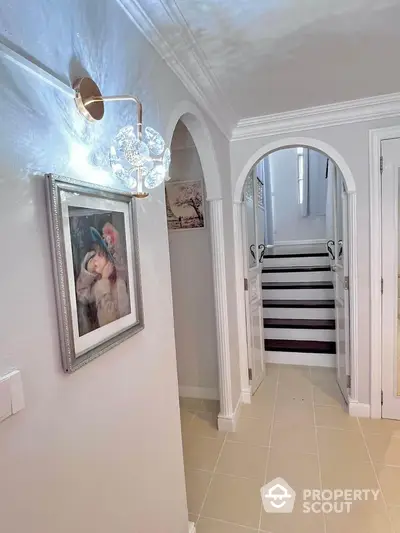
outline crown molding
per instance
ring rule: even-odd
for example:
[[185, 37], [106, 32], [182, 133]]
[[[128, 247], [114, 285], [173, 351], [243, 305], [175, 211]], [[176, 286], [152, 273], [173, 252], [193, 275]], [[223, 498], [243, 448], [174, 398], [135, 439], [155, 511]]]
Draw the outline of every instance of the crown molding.
[[[237, 116], [227, 103], [218, 84], [206, 64], [204, 56], [178, 7], [173, 0], [157, 0], [151, 2], [151, 10], [146, 8], [146, 0], [116, 0], [126, 13], [130, 19], [180, 80], [201, 107], [215, 123], [225, 136], [230, 140], [233, 127], [237, 121]], [[159, 16], [167, 17], [169, 23], [180, 29], [181, 46], [179, 50], [174, 48], [162, 33], [163, 20], [157, 18]]]
[[396, 117], [400, 116], [400, 92], [378, 96], [313, 107], [256, 117], [243, 119], [238, 122], [232, 133], [231, 141], [234, 141], [290, 133], [302, 130], [315, 129], [367, 121], [377, 119]]

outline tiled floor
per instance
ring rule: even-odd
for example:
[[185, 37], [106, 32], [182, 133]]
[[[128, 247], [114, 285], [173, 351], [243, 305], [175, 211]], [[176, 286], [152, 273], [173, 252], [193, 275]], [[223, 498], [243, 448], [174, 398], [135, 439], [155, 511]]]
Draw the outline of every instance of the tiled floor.
[[[181, 399], [181, 413], [189, 518], [196, 523], [197, 533], [252, 533], [256, 532], [285, 533], [400, 533], [400, 422], [351, 418], [345, 411], [332, 371], [328, 369], [272, 365], [267, 368], [267, 377], [254, 397], [252, 405], [243, 405], [236, 433], [221, 434], [216, 428], [217, 406], [215, 402]], [[360, 501], [353, 503], [350, 514], [305, 514], [302, 510], [302, 489], [331, 489], [380, 489], [377, 501]], [[282, 477], [298, 492], [293, 514], [267, 514], [261, 506], [260, 487], [276, 477]]]

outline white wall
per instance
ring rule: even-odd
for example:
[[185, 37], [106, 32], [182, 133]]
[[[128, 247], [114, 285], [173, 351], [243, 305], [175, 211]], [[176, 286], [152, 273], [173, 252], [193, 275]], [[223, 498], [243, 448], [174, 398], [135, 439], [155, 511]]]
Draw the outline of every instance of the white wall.
[[369, 231], [370, 215], [368, 178], [369, 172], [369, 140], [368, 133], [370, 129], [388, 127], [399, 123], [399, 119], [385, 119], [314, 129], [293, 131], [287, 135], [272, 135], [235, 141], [231, 143], [232, 188], [236, 199], [238, 197], [236, 187], [241, 188], [238, 182], [240, 174], [248, 161], [257, 151], [265, 148], [265, 153], [268, 152], [268, 147], [273, 143], [290, 138], [300, 137], [306, 139], [322, 141], [328, 144], [343, 157], [350, 169], [354, 178], [356, 186], [356, 227], [358, 278], [358, 312], [357, 316], [358, 350], [356, 356], [358, 360], [358, 400], [362, 403], [370, 403], [370, 337], [365, 333], [370, 331], [370, 254], [378, 254], [378, 250], [370, 250], [369, 241]]
[[[179, 418], [178, 395], [167, 233], [163, 188], [159, 188], [147, 199], [138, 203], [138, 221], [145, 322], [143, 331], [72, 375], [66, 375], [61, 371], [59, 340], [44, 188], [44, 172], [53, 172], [89, 181], [100, 179], [84, 165], [70, 166], [70, 153], [73, 143], [86, 143], [89, 148], [108, 147], [116, 130], [131, 121], [135, 114], [132, 104], [108, 103], [103, 121], [97, 124], [89, 124], [77, 114], [74, 102], [62, 93], [2, 58], [0, 65], [1, 86], [0, 91], [0, 223], [3, 231], [0, 322], [0, 372], [19, 367], [22, 373], [27, 408], [0, 424], [0, 529], [6, 533], [30, 533], [84, 531], [129, 533], [135, 531], [187, 533], [187, 514]], [[66, 82], [87, 73], [97, 81], [105, 94], [137, 93], [144, 101], [144, 121], [162, 132], [166, 131], [172, 112], [182, 101], [193, 101], [182, 85], [139, 33], [115, 0], [72, 0], [59, 2], [15, 0], [0, 6], [0, 33], [15, 46], [31, 56]], [[224, 177], [229, 192], [229, 144], [211, 121], [206, 118], [219, 168], [228, 170]], [[232, 266], [227, 264], [227, 280], [232, 279]], [[238, 385], [233, 385], [234, 395], [238, 396]], [[103, 181], [117, 186], [110, 178]]]
[[325, 239], [325, 217], [315, 215], [320, 193], [318, 185], [319, 178], [324, 184], [324, 176], [319, 173], [318, 157], [311, 157], [312, 162], [309, 174], [309, 201], [310, 215], [305, 217], [298, 202], [297, 148], [288, 148], [274, 152], [268, 156], [272, 194], [273, 230], [275, 243], [316, 240]]
[[[211, 397], [218, 398], [218, 381], [217, 346], [210, 234], [208, 206], [205, 202], [205, 229], [178, 231], [171, 231], [169, 235], [172, 287], [179, 388], [181, 396], [189, 396], [197, 393], [201, 397]], [[171, 181], [203, 180], [203, 172], [197, 150], [190, 134], [182, 122], [178, 122], [172, 142], [172, 160], [170, 172]]]

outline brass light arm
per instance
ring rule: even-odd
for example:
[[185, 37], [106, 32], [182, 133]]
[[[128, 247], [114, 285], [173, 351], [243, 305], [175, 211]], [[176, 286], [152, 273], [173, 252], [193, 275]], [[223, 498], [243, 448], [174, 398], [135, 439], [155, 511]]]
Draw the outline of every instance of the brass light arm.
[[97, 96], [89, 97], [85, 102], [85, 106], [89, 106], [94, 103], [101, 102], [105, 102], [128, 101], [132, 101], [136, 103], [137, 107], [137, 123], [139, 136], [141, 137], [143, 120], [142, 119], [143, 111], [143, 107], [141, 102], [136, 96], [130, 95], [122, 95], [120, 96]]
[[91, 121], [101, 120], [104, 115], [104, 102], [121, 101], [134, 101], [137, 107], [137, 120], [138, 134], [141, 139], [143, 121], [142, 117], [143, 113], [143, 107], [141, 102], [137, 97], [132, 95], [110, 96], [103, 96], [97, 84], [91, 78], [79, 78], [73, 85], [75, 92], [75, 101], [78, 109], [84, 117]]

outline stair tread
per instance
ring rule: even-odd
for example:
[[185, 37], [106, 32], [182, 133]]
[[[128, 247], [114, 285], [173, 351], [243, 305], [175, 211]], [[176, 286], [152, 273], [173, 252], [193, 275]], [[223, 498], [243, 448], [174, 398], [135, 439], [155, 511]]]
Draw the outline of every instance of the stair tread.
[[292, 281], [290, 282], [266, 282], [262, 283], [262, 288], [265, 289], [325, 289], [333, 289], [333, 283], [330, 281], [308, 281], [302, 282]]
[[272, 250], [265, 252], [264, 259], [283, 258], [297, 257], [301, 258], [308, 257], [328, 257], [328, 252], [287, 252], [289, 253], [281, 252], [275, 252]]
[[271, 328], [304, 329], [311, 329], [334, 330], [335, 328], [335, 319], [300, 319], [278, 318], [264, 318], [264, 328]]
[[265, 350], [270, 351], [284, 351], [289, 352], [312, 353], [336, 354], [336, 344], [332, 341], [313, 341], [309, 340], [275, 339], [265, 339]]
[[268, 267], [262, 269], [262, 273], [287, 273], [310, 272], [326, 272], [331, 270], [330, 266], [320, 265], [313, 266], [297, 266], [275, 267]]
[[334, 300], [286, 300], [282, 299], [278, 300], [274, 299], [267, 299], [263, 301], [263, 307], [266, 308], [270, 307], [273, 308], [334, 308], [335, 304]]

